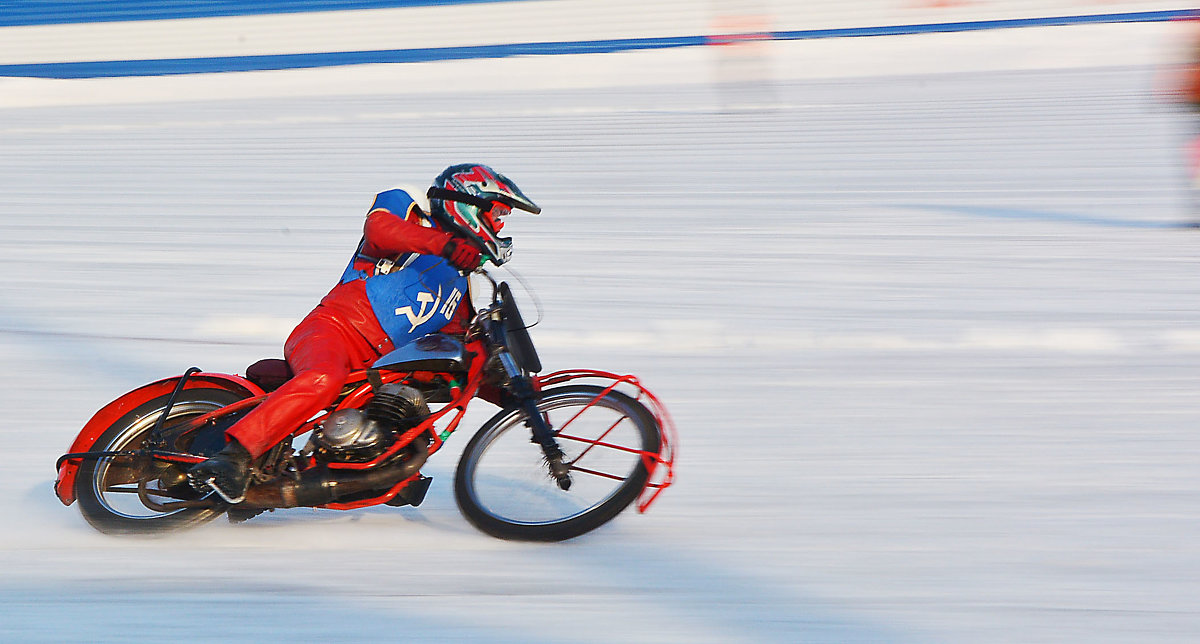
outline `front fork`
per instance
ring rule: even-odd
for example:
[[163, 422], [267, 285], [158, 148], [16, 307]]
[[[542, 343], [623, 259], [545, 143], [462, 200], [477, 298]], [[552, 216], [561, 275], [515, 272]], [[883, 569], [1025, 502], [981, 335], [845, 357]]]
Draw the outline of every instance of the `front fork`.
[[507, 351], [499, 352], [499, 361], [504, 369], [509, 381], [508, 389], [515, 398], [527, 417], [526, 425], [531, 429], [532, 441], [540, 445], [544, 454], [549, 471], [562, 490], [568, 490], [571, 485], [570, 466], [564, 462], [565, 455], [555, 439], [554, 432], [546, 416], [541, 413], [537, 406], [536, 393], [530, 380], [517, 365], [515, 361]]

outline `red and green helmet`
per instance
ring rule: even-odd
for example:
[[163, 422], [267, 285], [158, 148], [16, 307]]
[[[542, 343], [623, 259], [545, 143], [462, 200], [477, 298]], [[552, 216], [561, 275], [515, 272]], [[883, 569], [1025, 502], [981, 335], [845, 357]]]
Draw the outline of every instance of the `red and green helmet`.
[[450, 232], [475, 243], [497, 267], [506, 262], [511, 256], [512, 242], [510, 237], [502, 237], [498, 234], [503, 226], [501, 218], [515, 209], [537, 214], [542, 210], [522, 193], [515, 183], [486, 165], [478, 164], [457, 164], [446, 168], [434, 181], [427, 193], [433, 218]]

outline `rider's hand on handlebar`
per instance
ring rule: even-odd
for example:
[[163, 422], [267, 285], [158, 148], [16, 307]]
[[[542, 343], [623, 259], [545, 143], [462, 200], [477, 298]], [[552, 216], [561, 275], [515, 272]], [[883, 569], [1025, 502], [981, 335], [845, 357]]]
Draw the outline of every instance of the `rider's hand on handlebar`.
[[481, 251], [465, 240], [454, 237], [450, 237], [439, 254], [459, 270], [472, 271], [480, 267]]

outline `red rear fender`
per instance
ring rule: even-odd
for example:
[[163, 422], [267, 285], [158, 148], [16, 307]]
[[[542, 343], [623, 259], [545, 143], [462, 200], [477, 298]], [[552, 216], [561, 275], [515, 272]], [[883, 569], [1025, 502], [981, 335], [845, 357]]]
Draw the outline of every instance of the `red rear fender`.
[[[130, 411], [151, 400], [171, 393], [181, 377], [177, 376], [149, 384], [124, 394], [98, 411], [84, 426], [70, 447], [68, 453], [85, 452], [91, 450], [97, 439], [120, 418]], [[240, 376], [216, 373], [197, 373], [189, 377], [183, 389], [208, 388], [220, 388], [251, 396], [263, 395], [263, 390], [253, 383]], [[67, 460], [59, 469], [54, 489], [58, 497], [66, 506], [75, 502], [74, 484], [80, 460]]]

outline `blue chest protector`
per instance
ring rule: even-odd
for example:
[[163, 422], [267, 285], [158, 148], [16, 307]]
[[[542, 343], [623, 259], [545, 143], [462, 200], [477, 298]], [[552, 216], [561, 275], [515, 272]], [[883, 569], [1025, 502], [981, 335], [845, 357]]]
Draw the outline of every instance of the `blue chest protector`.
[[[438, 331], [452, 319], [468, 288], [468, 279], [445, 260], [436, 256], [407, 253], [394, 258], [369, 258], [362, 254], [365, 239], [341, 278], [341, 283], [364, 279], [367, 297], [376, 318], [395, 346], [400, 347], [418, 337]], [[410, 195], [403, 190], [395, 189], [378, 194], [370, 211], [383, 209], [400, 218], [420, 217], [420, 211]], [[355, 269], [355, 263], [365, 260], [377, 263], [371, 271]], [[382, 270], [379, 263], [380, 259], [395, 262], [386, 271]]]

